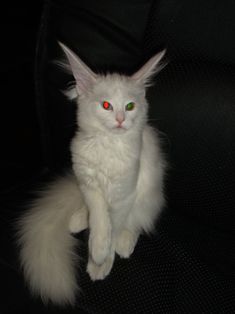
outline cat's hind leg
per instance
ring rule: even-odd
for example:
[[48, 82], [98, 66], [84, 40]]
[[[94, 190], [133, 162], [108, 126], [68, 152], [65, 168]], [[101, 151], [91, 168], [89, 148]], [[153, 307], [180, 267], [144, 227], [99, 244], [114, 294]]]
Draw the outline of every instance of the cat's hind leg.
[[156, 188], [154, 191], [152, 188], [146, 189], [142, 188], [137, 195], [136, 199], [132, 208], [120, 232], [117, 234], [115, 242], [115, 250], [120, 257], [124, 258], [128, 258], [133, 252], [137, 242], [140, 234], [144, 232], [149, 233], [154, 229], [156, 219], [159, 214], [164, 202], [163, 196], [161, 190]]
[[88, 211], [86, 207], [85, 206], [78, 210], [71, 216], [69, 224], [69, 231], [72, 233], [78, 233], [88, 228]]

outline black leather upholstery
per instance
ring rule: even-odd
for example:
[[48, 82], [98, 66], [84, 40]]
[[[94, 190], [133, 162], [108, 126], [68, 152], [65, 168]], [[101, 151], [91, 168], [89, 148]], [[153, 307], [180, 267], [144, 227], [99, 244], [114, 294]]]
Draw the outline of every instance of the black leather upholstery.
[[[52, 0], [46, 2], [42, 15], [36, 60], [36, 101], [42, 141], [36, 140], [39, 148], [42, 142], [43, 164], [51, 172], [60, 172], [70, 166], [69, 144], [75, 130], [75, 105], [69, 102], [60, 91], [72, 78], [60, 71], [51, 61], [62, 56], [56, 40], [63, 41], [82, 57], [96, 71], [117, 71], [130, 74], [149, 57], [165, 45], [168, 49], [167, 58], [170, 64], [155, 78], [155, 83], [148, 92], [150, 107], [150, 122], [161, 131], [162, 144], [170, 165], [166, 180], [167, 205], [156, 227], [156, 233], [152, 236], [142, 236], [132, 257], [128, 261], [117, 258], [111, 274], [103, 281], [92, 283], [85, 271], [87, 257], [86, 232], [78, 236], [81, 241], [80, 253], [83, 257], [79, 271], [79, 277], [82, 293], [78, 295], [76, 308], [63, 310], [53, 307], [46, 308], [38, 301], [31, 299], [27, 289], [23, 290], [23, 279], [14, 273], [9, 274], [7, 283], [20, 289], [20, 298], [16, 297], [14, 306], [8, 304], [11, 313], [61, 313], [90, 313], [95, 314], [118, 313], [153, 313], [168, 314], [235, 313], [235, 149], [235, 38], [234, 0], [223, 2], [216, 0], [199, 1], [107, 0], [98, 1], [94, 0]], [[3, 216], [8, 226], [17, 215], [16, 205], [11, 198], [27, 200], [27, 191], [31, 186], [30, 182], [26, 187], [22, 186], [5, 196]], [[9, 239], [3, 233], [2, 241], [6, 250], [7, 261], [3, 255], [3, 270], [7, 269], [6, 263], [17, 270], [16, 251], [6, 244]], [[32, 151], [36, 151], [34, 142], [32, 142]], [[18, 292], [13, 289], [13, 299]], [[40, 160], [38, 168], [43, 168]]]

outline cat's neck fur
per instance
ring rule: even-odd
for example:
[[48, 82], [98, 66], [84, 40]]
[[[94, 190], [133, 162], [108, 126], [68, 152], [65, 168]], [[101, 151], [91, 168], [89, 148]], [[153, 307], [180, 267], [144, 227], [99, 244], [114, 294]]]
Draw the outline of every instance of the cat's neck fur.
[[140, 152], [142, 145], [144, 127], [140, 128], [142, 129], [132, 130], [134, 129], [129, 130], [124, 134], [117, 134], [110, 132], [110, 133], [102, 131], [103, 130], [97, 130], [96, 132], [93, 130], [85, 130], [79, 129], [76, 134], [74, 141], [82, 142], [85, 141], [89, 142], [89, 141], [94, 143], [97, 145], [103, 145], [108, 149], [123, 150], [123, 146], [128, 147], [131, 149], [136, 151], [136, 150]]

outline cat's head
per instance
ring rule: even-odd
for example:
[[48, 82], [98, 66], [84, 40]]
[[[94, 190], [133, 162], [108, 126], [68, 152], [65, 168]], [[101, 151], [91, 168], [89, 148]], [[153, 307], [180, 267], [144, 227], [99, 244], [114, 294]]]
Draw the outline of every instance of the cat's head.
[[78, 102], [78, 123], [80, 128], [86, 131], [99, 131], [117, 134], [122, 134], [128, 131], [137, 129], [142, 127], [146, 121], [148, 104], [145, 97], [146, 87], [148, 86], [153, 75], [161, 70], [163, 66], [161, 60], [165, 53], [165, 50], [155, 55], [136, 72], [131, 76], [127, 76], [116, 74], [99, 75], [94, 73], [79, 57], [63, 44], [59, 43], [65, 53], [69, 62], [69, 67], [74, 77], [75, 81], [74, 86], [67, 91], [67, 96], [71, 99], [77, 98]]

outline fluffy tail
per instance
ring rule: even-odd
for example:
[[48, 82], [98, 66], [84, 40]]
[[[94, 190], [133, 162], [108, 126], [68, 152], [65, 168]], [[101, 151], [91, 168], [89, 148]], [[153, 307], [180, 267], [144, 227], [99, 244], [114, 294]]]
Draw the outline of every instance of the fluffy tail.
[[[34, 203], [28, 212], [19, 220], [18, 242], [20, 246], [20, 259], [24, 274], [32, 292], [37, 295], [40, 295], [44, 302], [52, 301], [52, 302], [60, 305], [69, 304], [74, 304], [77, 290], [78, 290], [76, 278], [75, 268], [77, 261], [75, 254], [77, 240], [71, 234], [68, 227], [71, 223], [71, 217], [84, 210], [82, 198], [75, 179], [72, 175], [66, 177], [58, 179], [48, 187]], [[82, 228], [85, 228], [86, 222], [80, 221]], [[84, 219], [85, 216], [81, 215]]]

